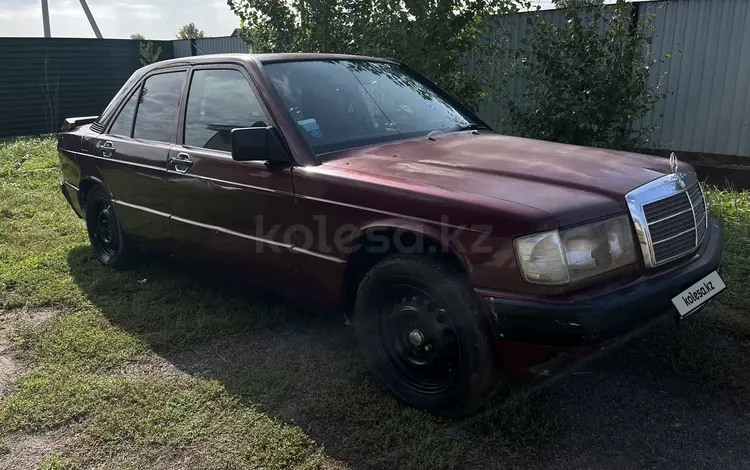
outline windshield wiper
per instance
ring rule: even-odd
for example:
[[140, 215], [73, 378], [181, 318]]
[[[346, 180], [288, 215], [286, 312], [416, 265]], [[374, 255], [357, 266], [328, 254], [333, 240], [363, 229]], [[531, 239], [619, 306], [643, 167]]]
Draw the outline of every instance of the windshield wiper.
[[457, 125], [446, 129], [437, 129], [432, 131], [427, 134], [428, 139], [433, 140], [436, 135], [440, 135], [445, 133], [472, 130], [484, 130], [489, 128], [485, 126], [472, 123], [468, 124]]
[[468, 123], [470, 124], [458, 125], [457, 125], [446, 130], [445, 132], [452, 132], [472, 130], [478, 130], [487, 129], [487, 127], [482, 125], [480, 125], [473, 123]]

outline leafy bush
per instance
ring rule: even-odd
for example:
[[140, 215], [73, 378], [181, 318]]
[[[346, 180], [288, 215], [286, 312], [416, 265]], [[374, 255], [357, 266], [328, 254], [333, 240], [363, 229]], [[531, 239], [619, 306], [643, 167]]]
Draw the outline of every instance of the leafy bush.
[[518, 98], [508, 98], [509, 116], [505, 124], [510, 133], [532, 138], [582, 145], [623, 149], [633, 149], [645, 146], [654, 128], [636, 128], [634, 123], [651, 111], [658, 100], [661, 86], [650, 86], [649, 81], [651, 66], [656, 62], [650, 49], [652, 35], [654, 31], [652, 13], [634, 23], [632, 13], [635, 6], [623, 0], [605, 6], [603, 0], [557, 0], [556, 5], [564, 11], [565, 25], [560, 27], [539, 18], [530, 18], [531, 32], [524, 40], [526, 47], [514, 64], [515, 70], [526, 82], [525, 90]]
[[[495, 45], [483, 43], [479, 38], [481, 21], [490, 15], [506, 13], [516, 8], [514, 0], [440, 0], [427, 2], [423, 0], [228, 0], [228, 4], [242, 20], [242, 36], [253, 52], [325, 52], [359, 54], [393, 58], [413, 67], [474, 108], [487, 96], [488, 85], [495, 82], [489, 74], [493, 63]], [[464, 59], [471, 51], [483, 54], [487, 58], [471, 70], [465, 66]]]
[[155, 62], [159, 61], [161, 55], [163, 51], [161, 47], [157, 47], [150, 41], [140, 42], [140, 46], [141, 64], [144, 66], [155, 63]]

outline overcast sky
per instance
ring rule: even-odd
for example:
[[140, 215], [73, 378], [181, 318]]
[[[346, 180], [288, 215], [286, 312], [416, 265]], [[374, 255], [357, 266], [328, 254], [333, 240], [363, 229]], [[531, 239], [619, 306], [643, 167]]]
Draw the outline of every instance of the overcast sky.
[[[126, 38], [137, 32], [151, 39], [174, 39], [179, 27], [192, 21], [209, 36], [228, 36], [239, 24], [239, 20], [231, 11], [224, 0], [86, 0], [102, 33], [105, 38]], [[0, 36], [43, 37], [43, 30], [40, 0], [0, 0]], [[95, 37], [78, 0], [48, 0], [50, 11], [50, 25], [52, 37]]]
[[[239, 20], [231, 11], [224, 0], [86, 0], [102, 33], [105, 38], [127, 38], [133, 33], [139, 32], [150, 39], [174, 39], [179, 27], [192, 21], [209, 36], [228, 36], [239, 24]], [[0, 36], [43, 37], [43, 31], [40, 0], [0, 0]], [[95, 37], [78, 0], [49, 0], [51, 33], [53, 37]], [[552, 0], [539, 0], [544, 6], [548, 6]]]

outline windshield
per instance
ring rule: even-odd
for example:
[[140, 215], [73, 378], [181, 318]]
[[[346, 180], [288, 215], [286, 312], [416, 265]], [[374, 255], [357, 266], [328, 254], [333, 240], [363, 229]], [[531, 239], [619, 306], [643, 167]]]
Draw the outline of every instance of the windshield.
[[264, 68], [267, 78], [278, 93], [307, 142], [317, 155], [360, 146], [425, 135], [431, 132], [457, 130], [474, 124], [454, 103], [442, 97], [426, 82], [399, 65], [381, 62], [355, 61], [301, 61], [268, 64]]

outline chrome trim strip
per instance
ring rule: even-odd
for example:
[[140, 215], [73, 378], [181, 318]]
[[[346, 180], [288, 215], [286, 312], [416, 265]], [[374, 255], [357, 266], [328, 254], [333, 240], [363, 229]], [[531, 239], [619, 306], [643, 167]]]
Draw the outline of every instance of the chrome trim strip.
[[221, 188], [221, 184], [263, 192], [271, 192], [271, 193], [289, 196], [294, 196], [294, 193], [286, 191], [274, 189], [266, 187], [256, 186], [238, 182], [219, 179], [201, 175], [199, 175], [189, 171], [185, 173], [176, 172], [172, 170], [168, 170], [167, 173], [173, 176], [179, 176], [183, 178], [194, 178], [204, 180], [214, 184]]
[[96, 159], [116, 163], [120, 163], [126, 165], [149, 169], [162, 172], [166, 172], [166, 159], [164, 160], [165, 167], [158, 167], [151, 165], [117, 159], [111, 158], [107, 158], [92, 154], [74, 151], [70, 150], [65, 150], [74, 154]]
[[697, 234], [697, 231], [695, 227], [692, 228], [684, 231], [676, 235], [670, 237], [653, 243], [655, 245], [669, 241], [687, 233], [691, 231], [695, 231]]
[[[170, 170], [165, 167], [160, 167], [134, 162], [118, 159], [101, 157], [96, 155], [73, 151], [71, 150], [65, 150], [75, 154], [100, 160], [148, 169], [166, 173], [170, 175], [187, 177], [200, 179], [215, 183], [227, 184], [258, 191], [269, 192], [290, 196], [294, 196], [294, 193], [286, 191], [263, 187], [259, 186], [255, 186], [237, 182], [223, 180], [195, 174], [190, 172], [186, 173], [181, 173]], [[243, 164], [252, 162], [242, 162]], [[165, 166], [167, 161], [165, 157]], [[265, 163], [259, 162], [263, 165]]]
[[692, 251], [688, 251], [677, 254], [663, 260], [658, 264], [660, 265], [665, 264], [675, 260], [679, 258], [684, 257], [689, 254], [691, 253], [695, 253], [696, 250], [690, 250]]
[[73, 189], [77, 192], [80, 192], [79, 188], [65, 180], [62, 180], [62, 183], [67, 186]]
[[[294, 245], [291, 245], [253, 236], [238, 232], [214, 225], [205, 224], [166, 213], [127, 202], [116, 199], [111, 200], [116, 204], [128, 207], [164, 217], [168, 217], [172, 220], [190, 225], [220, 232], [246, 239], [277, 246], [290, 250], [294, 248]], [[317, 255], [325, 258], [329, 258], [324, 255], [319, 255], [318, 253], [308, 252], [307, 250], [295, 249], [295, 251], [303, 251], [307, 254]], [[331, 259], [343, 263], [343, 261], [336, 258]]]
[[220, 232], [234, 236], [280, 247], [288, 249], [292, 249], [293, 245], [276, 242], [271, 240], [257, 237], [245, 234], [217, 226], [206, 224], [183, 218], [149, 208], [113, 199], [112, 201], [116, 204], [150, 213], [161, 216], [170, 218], [172, 220], [199, 227]]
[[317, 252], [301, 248], [294, 247], [290, 250], [293, 252], [312, 256], [316, 257], [337, 263], [345, 263], [346, 261], [342, 259], [333, 256], [327, 255]]
[[[657, 263], [653, 248], [653, 244], [644, 211], [644, 206], [649, 204], [687, 191], [687, 189], [698, 183], [697, 177], [693, 170], [688, 171], [680, 171], [676, 173], [665, 175], [633, 190], [626, 194], [625, 198], [632, 218], [646, 267], [655, 267], [671, 260], [662, 260]], [[690, 252], [686, 251], [677, 256], [682, 256]], [[688, 199], [692, 207], [692, 203], [688, 194]], [[697, 243], [693, 250], [698, 248]]]
[[701, 242], [708, 232], [708, 202], [706, 198], [701, 185], [699, 183], [699, 188], [701, 193], [701, 197], [703, 198], [704, 209], [704, 213], [705, 229], [703, 239], [702, 237]]
[[469, 227], [450, 224], [442, 221], [432, 220], [419, 217], [396, 213], [348, 203], [299, 194], [294, 195], [298, 199], [302, 199], [356, 209], [389, 216], [406, 220], [414, 221], [451, 228], [455, 228], [462, 229], [468, 232], [477, 233], [485, 233], [470, 226]]
[[[688, 200], [689, 203], [690, 201], [690, 208], [693, 212], [693, 227], [695, 227], [695, 245], [697, 248], [698, 244], [698, 219], [695, 218], [695, 204], [693, 204], [693, 198], [690, 197], [690, 191], [686, 190], [685, 189], [685, 194], [687, 194]], [[692, 188], [692, 184], [691, 186], [688, 186], [688, 188]]]
[[176, 221], [203, 228], [213, 230], [238, 237], [284, 248], [290, 250], [295, 246], [293, 245], [276, 242], [271, 240], [253, 236], [227, 229], [217, 226], [198, 222], [172, 215], [171, 219]]
[[112, 199], [112, 202], [116, 204], [146, 212], [168, 218], [172, 215], [170, 214], [142, 206], [122, 201], [123, 200]]
[[664, 218], [654, 221], [648, 223], [649, 226], [654, 225], [656, 224], [672, 218], [690, 211], [692, 209], [687, 209], [679, 212]]
[[[697, 237], [698, 230], [697, 229], [697, 225], [698, 219], [694, 212], [694, 215], [696, 226], [696, 246], [699, 246], [706, 234], [708, 230], [708, 225], [707, 202], [704, 193], [700, 184], [698, 186], [700, 196], [703, 200], [704, 209], [703, 213], [704, 219], [704, 231], [703, 235], [699, 240]], [[688, 190], [688, 199], [692, 202], [692, 198], [690, 193]]]

